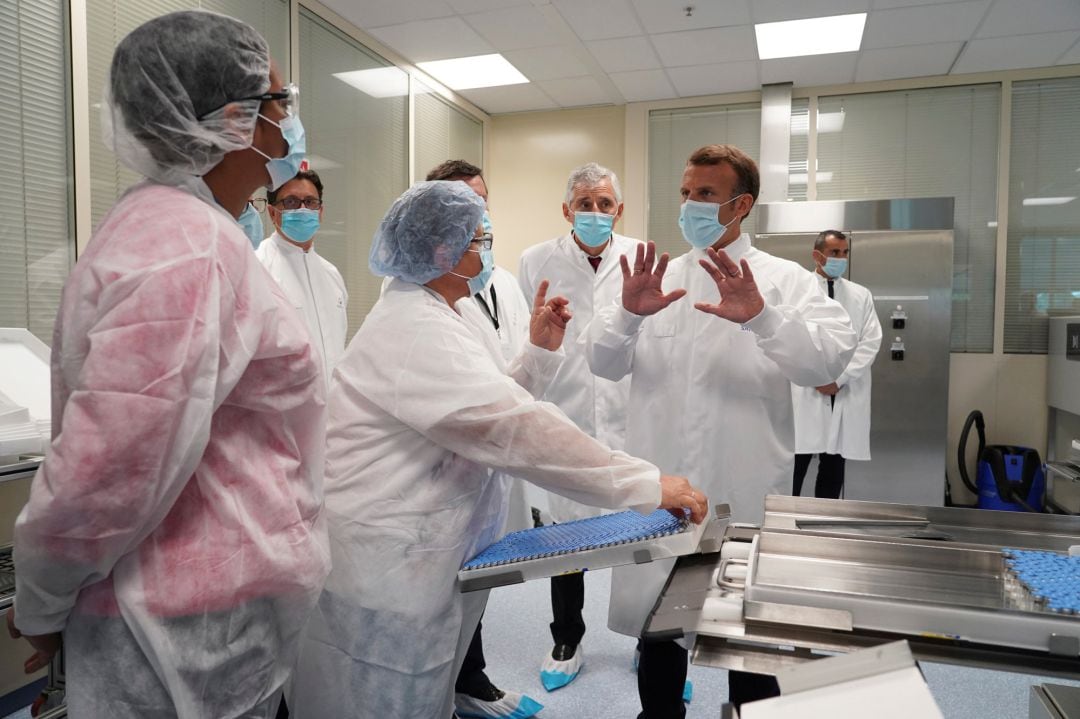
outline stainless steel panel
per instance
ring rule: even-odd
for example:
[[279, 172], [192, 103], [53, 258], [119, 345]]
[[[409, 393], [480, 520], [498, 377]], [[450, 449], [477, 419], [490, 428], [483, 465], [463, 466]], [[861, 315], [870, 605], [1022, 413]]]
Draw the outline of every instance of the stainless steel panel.
[[1080, 344], [1075, 332], [1070, 335], [1068, 331], [1070, 326], [1080, 325], [1080, 316], [1050, 317], [1049, 324], [1049, 335], [1047, 381], [1047, 403], [1053, 408], [1080, 415], [1080, 348], [1074, 347], [1073, 343]]
[[758, 206], [757, 234], [783, 234], [815, 232], [830, 228], [856, 232], [874, 231], [952, 230], [954, 226], [954, 198], [921, 198], [882, 200], [793, 202], [766, 203]]
[[761, 203], [786, 202], [788, 195], [790, 143], [791, 135], [791, 107], [792, 83], [782, 83], [762, 86], [761, 113], [760, 155], [758, 163], [760, 170], [760, 190], [758, 199]]

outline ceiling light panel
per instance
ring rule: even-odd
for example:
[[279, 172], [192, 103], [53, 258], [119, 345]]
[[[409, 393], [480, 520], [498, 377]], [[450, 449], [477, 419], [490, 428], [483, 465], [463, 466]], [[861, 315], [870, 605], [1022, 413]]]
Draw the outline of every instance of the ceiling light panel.
[[451, 89], [458, 90], [522, 84], [530, 81], [500, 54], [493, 54], [417, 63], [418, 67]]
[[867, 16], [866, 12], [852, 14], [759, 24], [755, 25], [759, 57], [763, 60], [770, 59], [828, 54], [857, 51], [860, 47]]

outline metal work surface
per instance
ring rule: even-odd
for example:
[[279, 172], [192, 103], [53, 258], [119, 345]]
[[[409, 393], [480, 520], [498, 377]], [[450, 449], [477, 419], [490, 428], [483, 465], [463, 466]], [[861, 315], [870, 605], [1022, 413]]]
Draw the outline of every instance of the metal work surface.
[[[680, 558], [645, 630], [650, 639], [696, 632], [694, 662], [706, 665], [768, 672], [829, 653], [844, 652], [906, 637], [919, 658], [989, 668], [1080, 678], [1080, 617], [1058, 612], [1015, 586], [1016, 578], [1007, 572], [1002, 548], [1066, 552], [1069, 546], [1080, 544], [1080, 520], [1072, 517], [848, 501], [768, 497], [764, 525], [749, 546], [745, 583], [741, 586], [726, 580], [724, 555], [734, 543], [725, 540], [721, 552]], [[733, 618], [731, 603], [740, 608]]]

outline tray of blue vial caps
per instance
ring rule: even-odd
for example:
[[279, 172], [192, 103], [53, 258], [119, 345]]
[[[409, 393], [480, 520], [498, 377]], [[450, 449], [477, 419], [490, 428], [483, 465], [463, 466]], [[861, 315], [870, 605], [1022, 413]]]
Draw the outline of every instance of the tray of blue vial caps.
[[1080, 614], [1080, 556], [1071, 556], [1057, 552], [1014, 549], [1002, 549], [1006, 570], [1006, 590], [1021, 609], [1048, 611], [1068, 615]]
[[696, 525], [665, 510], [657, 510], [648, 515], [626, 511], [514, 532], [483, 550], [464, 564], [458, 574], [465, 592], [553, 576], [567, 572], [606, 568], [624, 564], [641, 563], [663, 558], [675, 557], [695, 552], [704, 524]]

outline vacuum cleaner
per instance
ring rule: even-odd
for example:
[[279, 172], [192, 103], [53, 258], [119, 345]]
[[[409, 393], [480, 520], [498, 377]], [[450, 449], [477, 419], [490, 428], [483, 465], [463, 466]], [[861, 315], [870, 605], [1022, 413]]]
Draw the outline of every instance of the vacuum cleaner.
[[[1032, 448], [1008, 445], [986, 445], [984, 417], [980, 411], [976, 410], [969, 414], [962, 430], [958, 450], [958, 467], [961, 478], [966, 487], [977, 496], [977, 507], [981, 509], [1012, 511], [1043, 512], [1046, 483], [1044, 470], [1038, 451]], [[976, 429], [978, 436], [977, 469], [975, 483], [971, 481], [967, 470], [966, 451], [968, 438], [973, 425]]]

